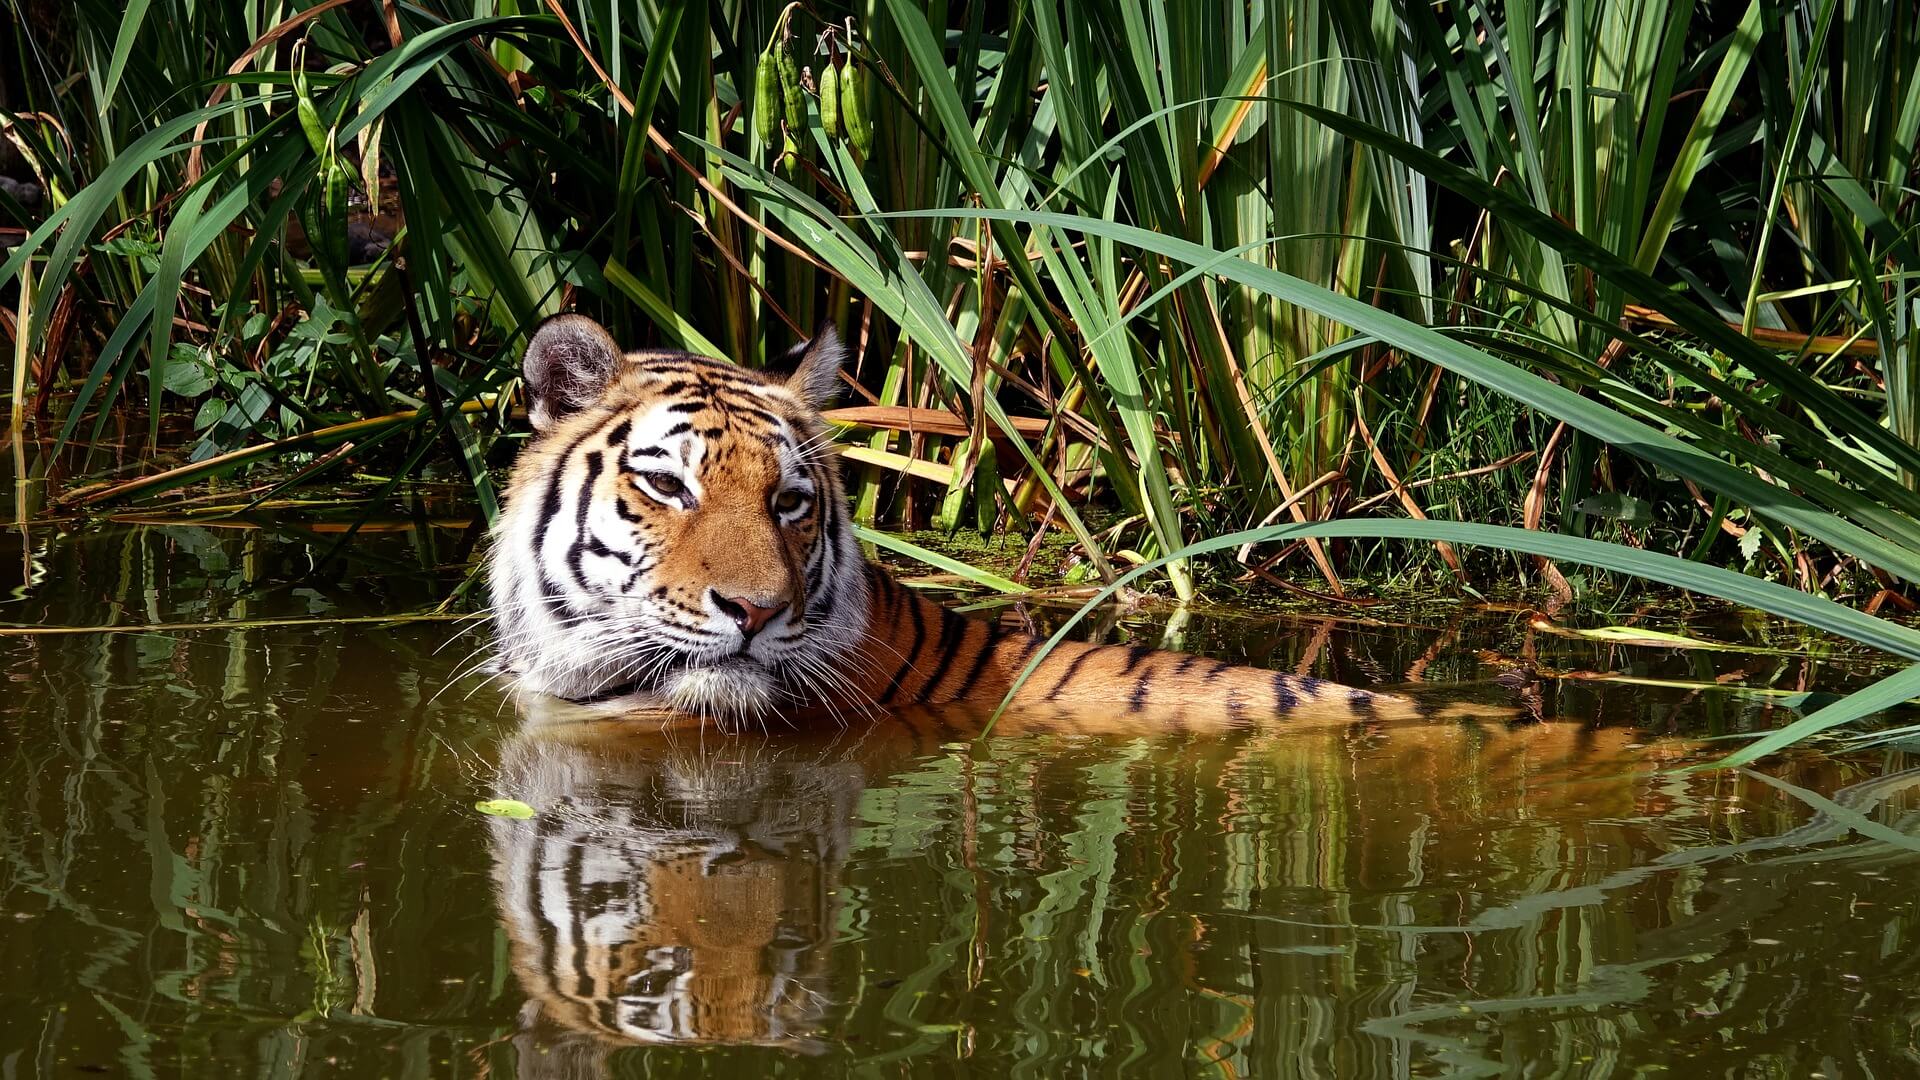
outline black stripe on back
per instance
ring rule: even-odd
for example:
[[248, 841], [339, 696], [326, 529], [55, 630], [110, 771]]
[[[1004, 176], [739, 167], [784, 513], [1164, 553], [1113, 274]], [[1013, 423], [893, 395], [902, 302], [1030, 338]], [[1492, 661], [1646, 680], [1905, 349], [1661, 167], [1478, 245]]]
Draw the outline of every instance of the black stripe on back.
[[[925, 640], [925, 626], [919, 605], [913, 596], [900, 595], [898, 600], [907, 605], [913, 627], [912, 642], [902, 655], [902, 662], [890, 680], [886, 690], [879, 700], [883, 704], [890, 702], [900, 689], [902, 681], [913, 667], [913, 663]], [[895, 583], [894, 588], [901, 588]]]
[[1128, 700], [1128, 712], [1139, 712], [1145, 707], [1149, 693], [1149, 684], [1155, 673], [1151, 668], [1141, 671], [1136, 679]]
[[1090, 648], [1073, 660], [1047, 695], [1045, 700], [1054, 700], [1077, 674], [1082, 664], [1095, 655], [1098, 650]]
[[1021, 640], [1020, 655], [1012, 666], [1012, 676], [1017, 678], [1019, 672], [1023, 670], [1034, 654], [1045, 642], [1043, 638], [1024, 633], [1020, 633]]
[[1004, 633], [995, 623], [985, 623], [986, 639], [981, 645], [977, 656], [956, 690], [956, 697], [964, 696], [975, 686], [986, 667], [996, 654]]
[[1273, 687], [1275, 699], [1275, 709], [1279, 712], [1286, 712], [1298, 709], [1300, 702], [1292, 677], [1284, 673], [1276, 672], [1273, 677]]
[[942, 605], [940, 609], [941, 621], [939, 642], [940, 652], [932, 673], [925, 683], [920, 695], [923, 700], [931, 703], [940, 684], [949, 671], [966, 636], [969, 622]]

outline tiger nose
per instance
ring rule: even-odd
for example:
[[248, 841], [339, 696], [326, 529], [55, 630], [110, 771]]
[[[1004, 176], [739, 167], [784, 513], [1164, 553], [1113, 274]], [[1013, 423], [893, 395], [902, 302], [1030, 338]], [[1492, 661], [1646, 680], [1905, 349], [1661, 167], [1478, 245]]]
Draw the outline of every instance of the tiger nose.
[[712, 598], [717, 607], [736, 622], [745, 635], [750, 636], [757, 632], [770, 620], [788, 607], [786, 601], [772, 607], [762, 606], [744, 597], [724, 597], [716, 591], [712, 591]]

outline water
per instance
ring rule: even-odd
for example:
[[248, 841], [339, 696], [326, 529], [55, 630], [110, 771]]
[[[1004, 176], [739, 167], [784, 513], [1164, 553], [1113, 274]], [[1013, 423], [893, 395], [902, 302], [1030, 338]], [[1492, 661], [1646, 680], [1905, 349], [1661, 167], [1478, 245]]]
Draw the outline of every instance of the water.
[[[1838, 757], [1802, 751], [1748, 773], [1673, 773], [1729, 744], [1703, 738], [1784, 722], [1779, 702], [1702, 688], [1543, 679], [1537, 723], [1482, 717], [1333, 731], [1092, 732], [1010, 723], [978, 742], [979, 716], [908, 716], [836, 731], [731, 738], [617, 728], [590, 734], [455, 674], [484, 635], [455, 623], [314, 623], [421, 609], [461, 582], [466, 512], [425, 499], [329, 563], [339, 528], [294, 509], [234, 529], [111, 523], [62, 536], [50, 525], [0, 543], [0, 622], [66, 625], [256, 621], [250, 628], [0, 638], [0, 1078], [57, 1076], [1162, 1075], [1245, 1077], [1492, 1075], [1915, 1076], [1920, 1008], [1920, 762], [1893, 748]], [[1871, 673], [1860, 657], [1806, 658], [1813, 638], [1727, 616], [1692, 623], [1695, 632], [1777, 650], [1719, 654], [1599, 646], [1530, 632], [1524, 612], [1441, 601], [1343, 617], [1195, 615], [1180, 634], [1186, 648], [1365, 683], [1478, 681], [1462, 698], [1504, 700], [1489, 676], [1523, 655], [1548, 672], [1623, 671], [1649, 680], [1842, 690]], [[514, 797], [539, 809], [530, 821], [485, 816], [475, 802]], [[1151, 617], [1103, 632], [1154, 637]]]

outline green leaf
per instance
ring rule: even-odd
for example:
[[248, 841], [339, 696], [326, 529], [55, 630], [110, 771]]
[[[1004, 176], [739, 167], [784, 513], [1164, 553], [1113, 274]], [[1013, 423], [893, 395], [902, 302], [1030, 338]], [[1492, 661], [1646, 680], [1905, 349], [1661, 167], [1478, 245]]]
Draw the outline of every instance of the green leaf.
[[114, 101], [129, 56], [152, 0], [129, 0], [118, 30], [108, 72], [98, 90], [98, 99], [104, 102]]
[[1581, 513], [1635, 525], [1647, 524], [1653, 520], [1653, 509], [1648, 500], [1618, 492], [1604, 492], [1581, 500], [1575, 504], [1574, 509]]
[[960, 576], [976, 583], [1004, 593], [1025, 593], [1028, 588], [1008, 579], [914, 544], [891, 534], [874, 530], [856, 524], [853, 529], [860, 540], [911, 558], [940, 570]]
[[494, 799], [477, 801], [474, 808], [484, 814], [520, 820], [530, 819], [536, 815], [537, 811], [527, 803], [512, 799]]
[[204, 431], [215, 424], [224, 416], [228, 406], [226, 401], [216, 396], [203, 402], [196, 412], [193, 422], [193, 429], [197, 432]]
[[184, 342], [172, 345], [169, 362], [165, 365], [162, 385], [167, 392], [189, 399], [198, 398], [212, 388], [216, 382], [211, 360], [202, 349]]

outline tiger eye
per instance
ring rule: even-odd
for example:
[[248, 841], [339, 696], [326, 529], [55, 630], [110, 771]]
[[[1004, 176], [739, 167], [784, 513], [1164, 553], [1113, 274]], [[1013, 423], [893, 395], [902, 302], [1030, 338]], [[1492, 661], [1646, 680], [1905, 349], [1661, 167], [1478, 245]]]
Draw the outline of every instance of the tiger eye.
[[670, 498], [678, 496], [686, 490], [686, 486], [682, 480], [674, 474], [662, 472], [650, 472], [643, 475], [649, 484], [662, 496]]
[[782, 491], [776, 498], [774, 504], [776, 510], [781, 513], [791, 513], [798, 510], [805, 503], [806, 497], [805, 493], [795, 490]]

